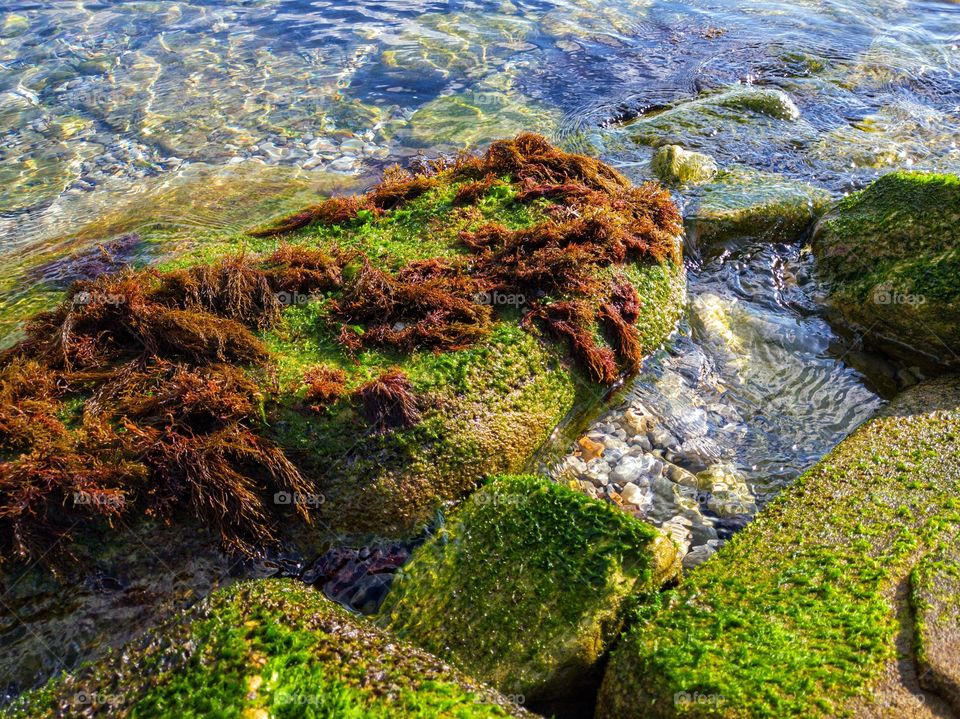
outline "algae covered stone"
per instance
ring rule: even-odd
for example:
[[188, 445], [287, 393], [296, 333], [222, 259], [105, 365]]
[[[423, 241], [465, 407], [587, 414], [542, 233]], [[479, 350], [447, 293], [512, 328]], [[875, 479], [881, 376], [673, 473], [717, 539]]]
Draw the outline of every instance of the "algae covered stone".
[[768, 153], [770, 148], [790, 140], [809, 141], [816, 136], [809, 124], [801, 122], [799, 110], [789, 95], [781, 90], [747, 85], [739, 85], [715, 92], [706, 93], [643, 116], [625, 126], [625, 133], [639, 144], [657, 147], [675, 143], [688, 149], [705, 150], [716, 156], [762, 153]]
[[813, 248], [821, 273], [830, 285], [830, 302], [843, 319], [858, 328], [876, 344], [913, 359], [918, 352], [934, 363], [953, 367], [960, 366], [960, 216], [960, 176], [911, 172], [897, 172], [884, 176], [864, 190], [843, 200], [819, 222], [813, 238]]
[[247, 581], [217, 592], [181, 618], [151, 631], [124, 649], [76, 673], [52, 680], [44, 687], [21, 698], [12, 712], [15, 717], [66, 717], [81, 716], [170, 718], [211, 716], [250, 717], [335, 717], [339, 719], [387, 719], [459, 717], [463, 719], [533, 716], [505, 698], [421, 650], [396, 640], [323, 597], [322, 593], [292, 580]]
[[[600, 694], [598, 718], [616, 719], [694, 716], [742, 717], [935, 716], [935, 695], [918, 702], [916, 678], [901, 672], [898, 662], [913, 662], [914, 646], [903, 625], [910, 625], [908, 581], [917, 562], [953, 539], [960, 524], [960, 378], [948, 378], [913, 387], [852, 435], [759, 514], [757, 518], [664, 599], [661, 607], [644, 610], [612, 655]], [[941, 668], [960, 661], [957, 646], [928, 635], [939, 651], [928, 654]], [[936, 611], [953, 621], [953, 610], [934, 610], [932, 604], [920, 614], [931, 619]]]
[[663, 181], [669, 184], [701, 184], [710, 180], [717, 174], [718, 170], [716, 163], [709, 155], [688, 151], [677, 145], [669, 145], [660, 148], [653, 157], [651, 164], [653, 172]]
[[624, 613], [633, 598], [655, 590], [679, 571], [677, 547], [656, 529], [604, 503], [546, 479], [532, 476], [500, 477], [473, 495], [411, 560], [396, 581], [384, 607], [382, 623], [406, 639], [444, 657], [507, 694], [522, 694], [528, 699], [562, 699], [574, 694], [595, 674], [597, 664], [620, 629]]
[[[4, 439], [0, 517], [21, 556], [43, 556], [43, 534], [64, 531], [96, 518], [190, 511], [219, 530], [230, 547], [249, 553], [275, 538], [292, 509], [306, 521], [324, 520], [320, 531], [395, 537], [417, 535], [444, 507], [464, 499], [486, 475], [519, 471], [565, 416], [601, 401], [608, 388], [666, 340], [682, 312], [685, 276], [679, 247], [680, 217], [667, 192], [653, 183], [637, 186], [597, 159], [562, 152], [537, 135], [524, 134], [448, 164], [439, 161], [414, 172], [393, 168], [367, 194], [329, 198], [242, 235], [216, 236], [157, 268], [112, 272], [74, 284], [57, 310], [34, 317], [23, 340], [0, 357], [0, 413], [17, 431]], [[111, 497], [111, 502], [71, 502], [78, 490]]]
[[720, 173], [708, 184], [704, 185], [692, 203], [687, 220], [691, 237], [695, 245], [721, 244], [732, 240], [754, 239], [772, 242], [794, 242], [806, 232], [825, 209], [831, 197], [827, 191], [806, 183], [742, 167], [737, 167]]

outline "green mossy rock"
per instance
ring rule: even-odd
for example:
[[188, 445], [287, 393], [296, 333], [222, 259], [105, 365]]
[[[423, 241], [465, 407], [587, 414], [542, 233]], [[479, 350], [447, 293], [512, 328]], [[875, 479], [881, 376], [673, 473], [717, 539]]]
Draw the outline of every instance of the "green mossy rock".
[[529, 713], [423, 651], [395, 640], [323, 597], [321, 593], [293, 580], [247, 581], [218, 592], [178, 620], [153, 631], [118, 653], [21, 697], [11, 714], [15, 717], [142, 717], [180, 719], [192, 717], [235, 717], [239, 719], [293, 718], [364, 719], [533, 717]]
[[[438, 353], [428, 349], [407, 354], [367, 348], [351, 358], [336, 341], [335, 325], [325, 325], [329, 303], [313, 302], [288, 309], [280, 326], [266, 335], [267, 346], [278, 360], [281, 385], [295, 385], [308, 367], [323, 365], [339, 368], [348, 374], [348, 391], [393, 367], [400, 367], [429, 407], [419, 425], [375, 436], [350, 402], [340, 402], [322, 414], [302, 412], [297, 393], [285, 396], [269, 436], [291, 452], [314, 478], [325, 500], [320, 514], [336, 531], [387, 536], [414, 536], [435, 517], [438, 510], [467, 496], [487, 476], [520, 472], [558, 424], [572, 412], [587, 411], [602, 400], [603, 390], [567, 360], [567, 343], [554, 343], [538, 332], [519, 327], [523, 309], [499, 305], [493, 335], [464, 350]], [[499, 185], [477, 203], [478, 216], [464, 214], [453, 202], [461, 183], [442, 183], [437, 188], [376, 219], [360, 219], [340, 226], [316, 225], [284, 238], [287, 242], [328, 248], [333, 245], [362, 251], [380, 268], [391, 269], [410, 261], [435, 257], [460, 258], [466, 252], [458, 233], [496, 220], [510, 228], [529, 227], [543, 220], [550, 206], [546, 200], [518, 203], [516, 185]], [[625, 274], [638, 291], [642, 305], [636, 326], [645, 353], [661, 346], [675, 328], [685, 302], [685, 271], [669, 259], [662, 262], [646, 260], [613, 268]], [[259, 244], [262, 250], [277, 245], [275, 240]]]
[[935, 364], [960, 367], [960, 176], [897, 171], [879, 179], [868, 188], [843, 200], [821, 220], [813, 236], [813, 249], [823, 275], [830, 283], [830, 302], [845, 321], [860, 329], [876, 343], [912, 360], [919, 351]]
[[[868, 422], [761, 512], [758, 518], [664, 598], [660, 608], [644, 610], [612, 655], [600, 694], [598, 718], [737, 717], [936, 716], [938, 697], [923, 694], [910, 667], [913, 663], [908, 578], [919, 560], [960, 529], [960, 378], [947, 378], [917, 386], [901, 395], [879, 416]], [[936, 654], [938, 666], [960, 663], [954, 644], [948, 654]], [[939, 650], [948, 645], [934, 639]]]
[[704, 95], [671, 107], [661, 112], [644, 116], [626, 126], [627, 133], [639, 144], [658, 147], [667, 144], [678, 144], [686, 147], [695, 146], [719, 135], [736, 139], [748, 134], [755, 136], [767, 129], [781, 128], [786, 124], [798, 122], [800, 113], [790, 96], [780, 90], [750, 86], [736, 86], [723, 91]]
[[689, 212], [687, 221], [691, 237], [697, 246], [747, 239], [756, 239], [772, 242], [792, 242], [798, 240], [827, 208], [831, 196], [826, 191], [808, 184], [745, 168], [735, 168], [721, 173], [703, 187]]
[[508, 694], [519, 694], [534, 700], [570, 698], [596, 677], [597, 664], [622, 626], [625, 608], [632, 600], [656, 589], [679, 573], [679, 557], [676, 546], [658, 530], [606, 504], [544, 478], [521, 476], [500, 478], [488, 484], [452, 515], [448, 524], [415, 553], [394, 584], [383, 609], [381, 622], [402, 637], [447, 659]]
[[688, 151], [677, 145], [669, 145], [660, 148], [656, 153], [651, 162], [651, 167], [653, 171], [663, 182], [674, 185], [701, 184], [709, 181], [719, 172], [715, 161], [709, 155]]

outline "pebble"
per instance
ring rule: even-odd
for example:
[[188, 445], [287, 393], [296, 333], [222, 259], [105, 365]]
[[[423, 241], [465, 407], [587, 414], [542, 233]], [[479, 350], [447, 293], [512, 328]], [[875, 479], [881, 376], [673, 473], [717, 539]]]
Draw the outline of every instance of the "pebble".
[[693, 569], [701, 564], [715, 554], [716, 550], [706, 544], [695, 546], [691, 551], [686, 554], [682, 561], [682, 565], [684, 569], [689, 570]]
[[647, 503], [647, 495], [638, 485], [628, 482], [620, 493], [625, 502], [638, 506], [642, 506]]

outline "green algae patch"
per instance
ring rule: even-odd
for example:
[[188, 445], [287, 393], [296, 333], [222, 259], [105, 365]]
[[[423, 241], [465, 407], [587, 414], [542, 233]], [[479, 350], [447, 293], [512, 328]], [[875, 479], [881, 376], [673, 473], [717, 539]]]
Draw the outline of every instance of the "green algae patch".
[[882, 715], [913, 716], [918, 688], [901, 679], [897, 658], [914, 650], [901, 642], [901, 625], [909, 623], [908, 597], [899, 588], [905, 583], [918, 559], [956, 532], [960, 520], [955, 499], [960, 482], [960, 380], [952, 378], [921, 385], [901, 395], [884, 413], [867, 423], [762, 511], [758, 518], [664, 598], [660, 607], [644, 607], [612, 656], [600, 695], [598, 717], [745, 717]]
[[217, 592], [180, 619], [154, 630], [124, 649], [71, 675], [52, 680], [43, 688], [21, 697], [11, 714], [16, 717], [108, 716], [113, 717], [236, 717], [242, 719], [312, 717], [332, 719], [448, 718], [471, 719], [532, 716], [500, 695], [417, 648], [397, 641], [323, 597], [321, 593], [292, 580], [247, 581]]
[[800, 113], [790, 96], [781, 90], [751, 86], [735, 86], [721, 91], [702, 95], [641, 117], [626, 126], [627, 134], [638, 144], [656, 147], [673, 144], [689, 148], [696, 148], [718, 134], [735, 140], [747, 134], [757, 137], [773, 134], [800, 121]]
[[709, 155], [688, 151], [677, 145], [666, 145], [657, 151], [651, 161], [651, 168], [656, 176], [666, 183], [675, 185], [702, 184], [712, 179], [719, 172], [715, 161]]
[[53, 538], [88, 519], [189, 511], [220, 532], [226, 544], [248, 554], [274, 540], [291, 511], [307, 522], [320, 518], [324, 531], [358, 535], [413, 536], [445, 507], [462, 499], [487, 475], [520, 471], [561, 420], [596, 401], [671, 334], [682, 310], [685, 278], [679, 248], [680, 216], [664, 189], [652, 184], [636, 186], [596, 159], [561, 152], [537, 136], [494, 143], [486, 153], [409, 172], [393, 168], [365, 195], [335, 197], [250, 229], [239, 255], [231, 234], [186, 250], [157, 268], [117, 269], [72, 285], [62, 306], [32, 318], [23, 341], [0, 356], [0, 391], [10, 398], [0, 420], [7, 432], [0, 446], [0, 511], [18, 555], [42, 557]]
[[690, 235], [697, 246], [718, 245], [734, 240], [753, 239], [774, 242], [793, 242], [801, 238], [826, 209], [831, 197], [827, 191], [808, 184], [745, 168], [733, 168], [719, 174], [698, 193], [689, 214]]
[[911, 172], [894, 172], [879, 179], [868, 188], [843, 200], [821, 220], [814, 234], [813, 247], [822, 274], [830, 283], [830, 301], [845, 321], [860, 328], [876, 343], [895, 350], [921, 353], [935, 363], [952, 367], [960, 365], [960, 286], [957, 281], [960, 272], [960, 176]]
[[656, 529], [608, 505], [546, 479], [533, 476], [510, 476], [491, 481], [464, 503], [435, 535], [417, 551], [397, 579], [383, 609], [381, 622], [405, 639], [434, 652], [508, 694], [519, 694], [534, 700], [570, 698], [596, 677], [598, 663], [619, 631], [626, 608], [634, 596], [654, 591], [679, 572], [677, 547]]

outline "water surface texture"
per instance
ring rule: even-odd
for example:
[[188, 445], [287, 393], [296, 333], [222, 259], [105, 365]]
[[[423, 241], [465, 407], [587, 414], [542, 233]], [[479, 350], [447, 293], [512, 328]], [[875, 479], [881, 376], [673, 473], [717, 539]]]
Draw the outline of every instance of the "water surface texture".
[[[568, 148], [598, 154], [636, 180], [648, 179], [653, 146], [672, 141], [713, 155], [723, 169], [739, 166], [819, 186], [836, 197], [898, 167], [960, 170], [960, 3], [911, 0], [792, 0], [788, 2], [716, 0], [492, 0], [488, 1], [340, 0], [49, 1], [1, 0], [0, 10], [0, 347], [16, 340], [18, 320], [57, 301], [71, 280], [102, 268], [104, 243], [112, 262], [147, 263], [216, 232], [237, 231], [324, 193], [361, 187], [387, 164], [460, 149], [528, 129], [542, 133]], [[673, 345], [653, 358], [619, 404], [586, 431], [586, 439], [605, 446], [602, 459], [561, 446], [550, 465], [556, 475], [607, 497], [630, 482], [633, 511], [669, 529], [702, 559], [785, 486], [883, 404], [855, 369], [821, 314], [811, 260], [797, 246], [754, 242], [690, 260], [690, 311]], [[19, 583], [0, 613], [0, 682], [12, 694], [126, 639], [152, 615], [148, 608], [189, 602], [219, 582], [225, 567], [206, 561], [129, 582], [139, 593], [98, 581], [66, 589]], [[783, 90], [797, 111], [744, 124], [722, 116], [707, 129], [682, 122], [684, 108], [703, 94], [745, 85]], [[688, 208], [696, 193], [680, 192], [677, 201]], [[101, 621], [122, 606], [125, 621]]]

